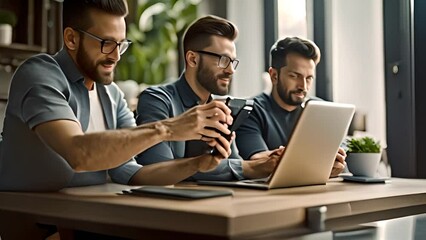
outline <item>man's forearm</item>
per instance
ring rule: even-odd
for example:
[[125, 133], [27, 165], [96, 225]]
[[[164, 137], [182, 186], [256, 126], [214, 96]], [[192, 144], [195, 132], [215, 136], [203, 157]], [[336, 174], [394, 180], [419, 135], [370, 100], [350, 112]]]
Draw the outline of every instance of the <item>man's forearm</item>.
[[261, 177], [257, 177], [255, 173], [257, 172], [253, 169], [253, 162], [250, 161], [257, 161], [255, 160], [243, 160], [242, 163], [243, 174], [244, 178], [249, 179], [259, 178]]
[[207, 159], [212, 157], [209, 155], [202, 155], [196, 157], [166, 161], [145, 166], [140, 169], [132, 178], [129, 184], [134, 185], [169, 185], [177, 183], [184, 180], [199, 171], [200, 167], [200, 162], [209, 160]]
[[137, 154], [162, 141], [167, 138], [168, 134], [162, 123], [157, 122], [142, 125], [135, 128], [105, 131], [106, 132], [92, 133], [76, 136], [73, 140], [74, 156], [72, 157], [77, 164], [73, 166], [76, 171], [82, 170], [85, 171], [93, 171], [113, 168], [122, 164]]

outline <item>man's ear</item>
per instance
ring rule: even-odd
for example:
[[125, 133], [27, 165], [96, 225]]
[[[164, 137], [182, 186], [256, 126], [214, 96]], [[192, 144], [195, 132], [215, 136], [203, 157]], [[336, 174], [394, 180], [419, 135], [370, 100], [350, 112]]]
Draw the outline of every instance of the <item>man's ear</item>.
[[79, 34], [76, 33], [72, 28], [68, 27], [66, 28], [65, 29], [63, 34], [64, 42], [64, 43], [69, 50], [74, 50], [78, 49], [79, 41]]
[[192, 51], [187, 51], [185, 55], [185, 58], [188, 66], [193, 68], [197, 66], [197, 64], [199, 61], [198, 57], [199, 55]]
[[270, 67], [269, 68], [268, 70], [272, 84], [275, 85], [277, 82], [278, 84], [278, 70], [274, 68]]

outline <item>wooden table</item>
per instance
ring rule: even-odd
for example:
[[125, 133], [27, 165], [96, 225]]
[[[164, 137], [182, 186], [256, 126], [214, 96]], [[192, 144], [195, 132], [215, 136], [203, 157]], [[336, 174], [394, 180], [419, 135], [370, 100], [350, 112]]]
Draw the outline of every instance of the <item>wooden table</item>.
[[[426, 180], [406, 179], [393, 178], [389, 184], [365, 184], [344, 182], [340, 179], [335, 179], [323, 185], [270, 190], [233, 189], [235, 195], [201, 200], [179, 200], [121, 195], [115, 194], [130, 186], [111, 184], [81, 188], [68, 189], [55, 193], [28, 193], [0, 192], [0, 235], [5, 239], [15, 233], [26, 222], [56, 225], [61, 227], [132, 238], [141, 238], [154, 235], [156, 239], [184, 238], [203, 239], [262, 239], [272, 235], [291, 236], [351, 226], [356, 224], [388, 219], [422, 213], [426, 213]], [[181, 184], [176, 187], [219, 189], [224, 188]]]

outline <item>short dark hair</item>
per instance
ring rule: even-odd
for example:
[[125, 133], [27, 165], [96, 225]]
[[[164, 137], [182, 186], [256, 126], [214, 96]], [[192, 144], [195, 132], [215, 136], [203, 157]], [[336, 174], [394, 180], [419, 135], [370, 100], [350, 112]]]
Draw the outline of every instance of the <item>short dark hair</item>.
[[296, 37], [288, 37], [278, 41], [272, 46], [270, 51], [271, 59], [270, 65], [272, 68], [279, 69], [282, 67], [286, 66], [286, 58], [289, 53], [296, 53], [301, 55], [306, 58], [311, 59], [317, 64], [319, 63], [321, 55], [319, 49], [315, 43], [309, 40], [303, 39]]
[[93, 23], [89, 13], [92, 10], [97, 10], [105, 12], [111, 14], [125, 17], [128, 13], [128, 9], [126, 0], [64, 0], [63, 5], [63, 29], [70, 27], [76, 29], [76, 28], [86, 30], [91, 27]]
[[183, 46], [184, 54], [189, 50], [201, 50], [211, 44], [211, 36], [219, 36], [224, 37], [232, 41], [236, 39], [238, 35], [238, 30], [236, 26], [228, 20], [213, 15], [209, 15], [198, 19], [191, 24], [188, 28], [184, 34], [183, 41]]

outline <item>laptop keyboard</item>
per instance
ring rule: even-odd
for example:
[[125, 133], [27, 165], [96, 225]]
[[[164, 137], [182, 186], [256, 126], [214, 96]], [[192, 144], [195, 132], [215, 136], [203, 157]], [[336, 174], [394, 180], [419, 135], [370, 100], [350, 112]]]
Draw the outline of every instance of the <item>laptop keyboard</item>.
[[269, 177], [265, 177], [267, 178], [253, 179], [243, 180], [240, 182], [249, 183], [262, 183], [260, 184], [267, 183], [269, 181]]

